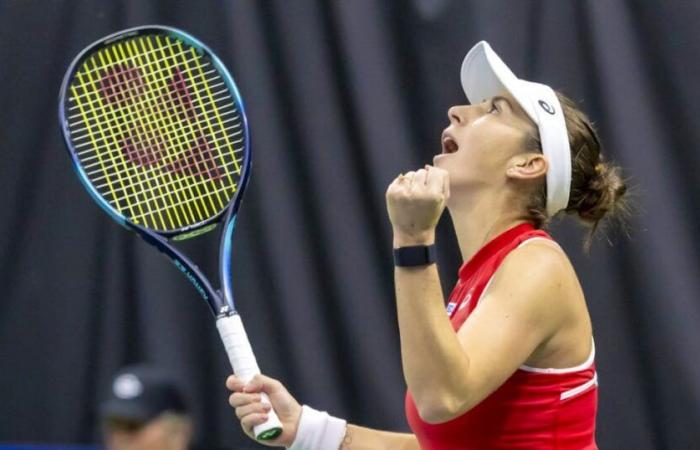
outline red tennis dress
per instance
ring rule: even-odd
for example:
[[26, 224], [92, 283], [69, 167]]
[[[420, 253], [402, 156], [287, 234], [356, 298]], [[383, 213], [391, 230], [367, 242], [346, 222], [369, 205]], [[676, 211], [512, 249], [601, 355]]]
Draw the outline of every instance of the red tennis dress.
[[[406, 396], [405, 404], [407, 419], [423, 450], [597, 450], [594, 434], [597, 405], [597, 378], [594, 361], [594, 348], [587, 361], [578, 366], [564, 369], [550, 369], [522, 366], [500, 387], [475, 407], [455, 419], [439, 424], [428, 424], [420, 418], [410, 391]], [[493, 275], [509, 252], [531, 239], [553, 239], [545, 231], [535, 229], [530, 223], [524, 223], [510, 229], [495, 238], [483, 247], [459, 269], [459, 279], [449, 298], [448, 311], [455, 333], [479, 304], [482, 293], [487, 287]]]

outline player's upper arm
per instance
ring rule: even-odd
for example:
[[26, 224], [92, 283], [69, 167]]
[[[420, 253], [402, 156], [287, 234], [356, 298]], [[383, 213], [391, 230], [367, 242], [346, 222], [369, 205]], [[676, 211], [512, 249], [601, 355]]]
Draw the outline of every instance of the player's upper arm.
[[464, 397], [458, 415], [473, 407], [494, 391], [514, 373], [540, 345], [552, 336], [564, 324], [566, 312], [565, 296], [571, 282], [568, 261], [562, 251], [546, 243], [533, 242], [511, 252], [498, 269], [489, 287], [483, 294], [478, 306], [458, 332], [458, 339], [469, 360], [469, 367], [466, 378]]

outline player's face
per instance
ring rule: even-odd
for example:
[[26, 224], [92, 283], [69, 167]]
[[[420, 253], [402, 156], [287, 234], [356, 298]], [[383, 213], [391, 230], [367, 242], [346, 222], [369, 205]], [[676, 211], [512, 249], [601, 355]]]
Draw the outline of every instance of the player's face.
[[180, 433], [173, 433], [172, 425], [160, 419], [155, 419], [144, 424], [117, 421], [106, 426], [105, 431], [105, 444], [107, 450], [180, 450], [185, 448], [186, 444], [178, 441], [177, 436]]
[[535, 126], [517, 102], [508, 93], [488, 99], [481, 104], [453, 106], [448, 111], [449, 125], [444, 131], [442, 137], [442, 153], [434, 157], [434, 165], [449, 172], [451, 192], [456, 193], [466, 189], [471, 191], [480, 187], [497, 187], [506, 182], [506, 170], [511, 157], [523, 151], [527, 135], [533, 132]]

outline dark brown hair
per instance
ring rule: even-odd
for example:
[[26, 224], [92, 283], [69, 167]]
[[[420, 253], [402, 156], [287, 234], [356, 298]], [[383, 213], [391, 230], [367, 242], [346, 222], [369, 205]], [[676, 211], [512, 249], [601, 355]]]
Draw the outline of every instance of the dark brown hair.
[[[628, 215], [630, 206], [626, 198], [627, 186], [623, 179], [620, 167], [605, 159], [602, 153], [602, 147], [596, 131], [589, 119], [576, 105], [571, 99], [558, 92], [556, 92], [563, 110], [570, 144], [572, 167], [572, 178], [569, 202], [564, 212], [568, 214], [577, 215], [581, 222], [590, 229], [584, 243], [584, 249], [588, 252], [594, 234], [601, 226], [614, 220], [621, 221]], [[546, 213], [546, 186], [543, 181], [538, 187], [528, 206], [529, 217], [538, 228], [545, 228], [551, 219]], [[541, 151], [539, 136], [535, 129], [535, 134], [529, 136], [526, 145], [528, 151], [536, 150]]]

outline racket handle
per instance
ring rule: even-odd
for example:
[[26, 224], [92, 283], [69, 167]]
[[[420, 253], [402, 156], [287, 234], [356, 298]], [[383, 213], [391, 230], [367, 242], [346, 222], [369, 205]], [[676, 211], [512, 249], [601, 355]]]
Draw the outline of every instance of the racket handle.
[[[234, 313], [234, 315], [222, 317], [217, 319], [216, 324], [223, 342], [235, 375], [246, 383], [250, 381], [255, 375], [261, 373], [258, 366], [251, 346], [239, 315]], [[255, 426], [253, 430], [257, 440], [268, 440], [273, 439], [281, 434], [282, 430], [282, 425], [274, 409], [270, 409], [268, 415], [268, 419], [265, 423]], [[269, 398], [265, 393], [261, 393], [261, 401], [271, 405]]]

